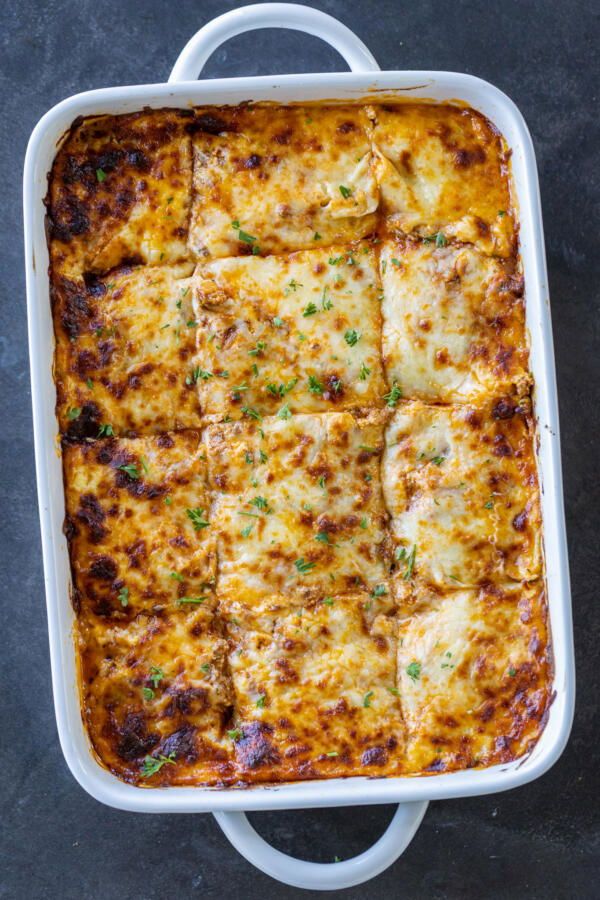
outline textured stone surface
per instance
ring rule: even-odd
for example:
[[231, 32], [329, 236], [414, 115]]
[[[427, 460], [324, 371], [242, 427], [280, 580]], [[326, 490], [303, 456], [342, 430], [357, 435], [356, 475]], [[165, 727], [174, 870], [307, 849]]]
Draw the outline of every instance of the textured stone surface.
[[[599, 690], [599, 657], [598, 452], [594, 441], [600, 424], [600, 254], [598, 248], [599, 169], [598, 82], [599, 9], [594, 0], [521, 0], [400, 3], [388, 0], [361, 4], [334, 0], [316, 5], [342, 19], [361, 36], [384, 68], [461, 70], [481, 76], [505, 90], [519, 105], [530, 127], [538, 155], [544, 211], [561, 406], [565, 484], [576, 630], [579, 694], [575, 725], [568, 749], [553, 770], [533, 784], [507, 794], [432, 804], [414, 843], [394, 866], [369, 885], [346, 892], [347, 897], [468, 898], [590, 898], [598, 896], [598, 749], [600, 737], [594, 721]], [[0, 521], [4, 603], [1, 685], [0, 795], [3, 808], [4, 872], [0, 896], [22, 900], [117, 900], [174, 897], [301, 897], [252, 869], [229, 845], [210, 816], [141, 816], [108, 809], [84, 794], [67, 770], [57, 740], [52, 704], [34, 476], [22, 258], [20, 173], [28, 135], [41, 114], [71, 93], [102, 86], [165, 80], [181, 47], [202, 23], [237, 4], [191, 0], [106, 0], [102, 3], [85, 0], [21, 0], [3, 10], [0, 63], [5, 115], [0, 119], [4, 210], [0, 224], [2, 250], [0, 372], [5, 407], [1, 432], [3, 514]], [[325, 861], [360, 853], [386, 827], [392, 807], [258, 814], [252, 819], [275, 845], [303, 857]], [[208, 76], [335, 70], [343, 67], [337, 54], [315, 38], [270, 31], [236, 38], [212, 56]]]

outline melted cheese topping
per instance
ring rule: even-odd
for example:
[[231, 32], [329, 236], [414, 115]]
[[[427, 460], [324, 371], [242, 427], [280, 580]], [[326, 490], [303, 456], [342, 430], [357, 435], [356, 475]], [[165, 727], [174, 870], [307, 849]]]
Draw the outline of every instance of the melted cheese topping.
[[296, 107], [273, 109], [252, 106], [219, 110], [217, 115], [199, 112], [193, 141], [194, 163], [194, 197], [189, 245], [197, 256], [223, 257], [252, 252], [267, 254], [355, 240], [369, 234], [376, 226], [375, 211], [378, 205], [378, 190], [373, 171], [368, 119], [361, 107], [309, 108]]
[[73, 578], [84, 719], [98, 760], [121, 778], [143, 786], [253, 783], [357, 775], [423, 774], [509, 761], [529, 751], [541, 732], [552, 691], [540, 547], [540, 517], [516, 220], [511, 207], [506, 146], [491, 124], [475, 111], [444, 105], [403, 103], [377, 106], [203, 108], [96, 117], [75, 123], [52, 165], [47, 203], [58, 415], [63, 451], [67, 535]]
[[210, 482], [215, 498], [212, 516], [219, 546], [219, 596], [242, 596], [249, 603], [274, 593], [307, 598], [363, 589], [384, 591], [388, 572], [385, 534], [387, 519], [382, 500], [379, 476], [380, 457], [383, 446], [383, 425], [377, 412], [364, 419], [355, 419], [348, 412], [323, 415], [295, 415], [288, 419], [273, 417], [261, 421], [209, 426], [206, 435]]
[[202, 376], [198, 380], [200, 402], [204, 415], [240, 417], [242, 407], [252, 407], [264, 415], [275, 415], [284, 405], [294, 412], [316, 412], [370, 405], [383, 405], [382, 398], [386, 390], [381, 371], [380, 348], [381, 323], [374, 251], [366, 244], [355, 246], [340, 246], [263, 259], [255, 257], [221, 259], [198, 268], [195, 278], [195, 314], [198, 321], [198, 352]]
[[403, 232], [429, 236], [442, 232], [446, 237], [474, 244], [484, 252], [507, 257], [512, 251], [515, 231], [507, 179], [507, 153], [501, 137], [484, 117], [472, 110], [448, 106], [411, 104], [373, 107], [374, 126], [373, 135], [377, 179], [381, 193], [381, 202], [390, 226]]
[[486, 588], [479, 591], [457, 591], [437, 597], [431, 605], [400, 624], [398, 658], [398, 686], [408, 733], [407, 770], [436, 772], [506, 762], [527, 752], [537, 739], [548, 701], [547, 685], [549, 670], [544, 600], [539, 587], [518, 587], [503, 589]]
[[372, 609], [366, 613], [364, 598], [335, 596], [309, 607], [290, 609], [285, 598], [266, 598], [250, 612], [242, 601], [228, 605], [228, 629], [231, 639], [230, 663], [235, 693], [236, 716], [235, 753], [242, 774], [254, 780], [330, 777], [352, 774], [360, 767], [366, 775], [400, 774], [404, 729], [396, 689], [395, 620]]
[[398, 543], [396, 585], [403, 595], [416, 577], [419, 582], [447, 588], [476, 585], [486, 581], [529, 580], [539, 576], [541, 567], [539, 539], [540, 516], [535, 465], [528, 418], [507, 400], [500, 400], [490, 408], [427, 406], [419, 402], [409, 403], [397, 411], [386, 433], [386, 448], [383, 459], [383, 487], [386, 503], [392, 516], [392, 530]]
[[[139, 767], [147, 756], [169, 760], [161, 766], [159, 778], [162, 783], [182, 784], [231, 779], [232, 769], [230, 740], [225, 732], [233, 693], [226, 665], [227, 645], [221, 633], [220, 623], [206, 606], [193, 606], [174, 611], [142, 612], [126, 623], [100, 619], [91, 613], [80, 623], [79, 640], [83, 681], [87, 686], [85, 711], [92, 742], [97, 754], [117, 774], [131, 781], [131, 766]], [[147, 775], [149, 782], [157, 781], [156, 775]]]
[[209, 501], [206, 490], [205, 470], [196, 433], [186, 432], [153, 438], [123, 439], [80, 444], [64, 448], [67, 524], [77, 602], [100, 616], [108, 616], [127, 623], [137, 612], [175, 609], [192, 601], [210, 602], [216, 571], [216, 556], [212, 529], [203, 523], [208, 520]]
[[190, 120], [184, 111], [164, 110], [157, 113], [147, 112], [124, 116], [108, 116], [90, 119], [74, 129], [56, 157], [50, 182], [48, 211], [51, 240], [51, 261], [55, 271], [70, 277], [76, 277], [86, 272], [102, 273], [130, 259], [150, 264], [176, 262], [188, 256], [186, 243], [191, 193], [191, 140], [185, 129]]
[[108, 424], [114, 434], [149, 433], [198, 425], [200, 412], [195, 383], [195, 340], [196, 326], [192, 305], [190, 265], [176, 267], [142, 267], [113, 273], [103, 281], [94, 281], [88, 286], [82, 281], [61, 280], [56, 282], [53, 291], [55, 327], [57, 338], [56, 360], [59, 422], [62, 431], [74, 437], [95, 437], [106, 432]]
[[395, 381], [401, 386], [405, 397], [447, 402], [463, 402], [496, 392], [527, 394], [530, 388], [522, 295], [522, 282], [505, 262], [483, 256], [469, 246], [436, 246], [435, 242], [421, 243], [402, 241], [386, 241], [382, 247], [380, 264], [383, 290], [383, 355], [388, 382]]

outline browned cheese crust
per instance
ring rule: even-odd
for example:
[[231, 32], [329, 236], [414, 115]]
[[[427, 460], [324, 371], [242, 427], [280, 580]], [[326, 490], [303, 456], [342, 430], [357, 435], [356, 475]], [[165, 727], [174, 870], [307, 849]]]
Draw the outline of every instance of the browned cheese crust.
[[423, 775], [508, 762], [530, 752], [545, 725], [553, 673], [545, 597], [535, 427], [516, 212], [511, 201], [509, 151], [492, 124], [472, 109], [407, 101], [388, 105], [166, 109], [76, 121], [60, 148], [50, 176], [47, 208], [58, 418], [63, 453], [67, 536], [72, 572], [83, 717], [99, 763], [129, 783], [148, 786], [262, 784], [357, 775]]

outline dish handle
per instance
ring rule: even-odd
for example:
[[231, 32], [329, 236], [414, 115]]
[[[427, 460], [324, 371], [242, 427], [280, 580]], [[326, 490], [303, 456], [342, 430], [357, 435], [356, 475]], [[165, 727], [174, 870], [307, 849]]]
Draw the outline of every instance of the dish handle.
[[319, 37], [334, 47], [346, 61], [353, 72], [379, 71], [380, 67], [362, 41], [348, 28], [332, 16], [305, 5], [282, 3], [265, 3], [240, 7], [215, 18], [202, 27], [190, 40], [182, 50], [171, 72], [169, 83], [196, 80], [209, 57], [226, 40], [244, 32], [264, 28], [282, 28], [301, 31]]
[[343, 861], [331, 863], [317, 863], [296, 859], [270, 846], [254, 829], [243, 812], [217, 812], [213, 813], [221, 829], [238, 852], [257, 868], [284, 884], [313, 891], [343, 889], [363, 883], [383, 872], [404, 852], [414, 836], [425, 814], [428, 804], [424, 801], [400, 804], [386, 831], [368, 850], [357, 856]]

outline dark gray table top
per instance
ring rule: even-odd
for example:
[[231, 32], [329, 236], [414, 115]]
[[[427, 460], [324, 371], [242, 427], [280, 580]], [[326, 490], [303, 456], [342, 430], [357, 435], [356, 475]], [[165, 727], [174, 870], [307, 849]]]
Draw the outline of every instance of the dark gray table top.
[[[598, 52], [600, 7], [592, 0], [474, 0], [355, 3], [333, 0], [315, 5], [343, 20], [361, 36], [384, 69], [443, 69], [474, 73], [498, 85], [518, 103], [531, 129], [538, 156], [544, 211], [560, 397], [567, 516], [575, 613], [579, 695], [574, 729], [568, 748], [556, 766], [537, 782], [507, 794], [432, 804], [417, 837], [403, 857], [376, 881], [345, 893], [347, 897], [470, 898], [590, 898], [599, 896], [598, 729], [594, 724], [599, 685], [598, 451], [594, 440], [600, 424], [600, 317]], [[94, 87], [165, 80], [180, 49], [198, 27], [236, 4], [187, 0], [115, 0], [48, 3], [23, 0], [4, 8], [0, 65], [4, 106], [0, 173], [5, 185], [5, 212], [0, 222], [2, 248], [0, 370], [5, 407], [1, 432], [3, 513], [0, 518], [4, 597], [0, 790], [3, 812], [4, 871], [0, 897], [36, 900], [43, 898], [120, 900], [170, 897], [302, 897], [252, 869], [229, 845], [210, 816], [143, 816], [110, 810], [84, 794], [68, 772], [58, 744], [52, 706], [33, 461], [22, 254], [20, 173], [27, 140], [36, 121], [49, 107], [70, 94]], [[253, 821], [276, 846], [305, 858], [326, 861], [359, 853], [384, 829], [393, 807], [253, 815]], [[237, 38], [215, 53], [208, 66], [208, 76], [340, 70], [338, 54], [314, 38], [271, 30]]]

